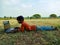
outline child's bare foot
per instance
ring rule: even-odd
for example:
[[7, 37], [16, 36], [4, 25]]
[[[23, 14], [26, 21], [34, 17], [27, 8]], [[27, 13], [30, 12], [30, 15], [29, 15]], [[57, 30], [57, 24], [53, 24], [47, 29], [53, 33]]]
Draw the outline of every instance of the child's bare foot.
[[58, 30], [58, 28], [53, 26], [50, 26], [55, 29], [53, 30]]
[[55, 26], [55, 30], [58, 30], [57, 26], [56, 28]]

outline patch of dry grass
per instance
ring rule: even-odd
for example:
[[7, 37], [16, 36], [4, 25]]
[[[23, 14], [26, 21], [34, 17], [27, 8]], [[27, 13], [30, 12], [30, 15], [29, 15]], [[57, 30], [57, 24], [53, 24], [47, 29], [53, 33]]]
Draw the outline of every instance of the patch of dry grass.
[[[56, 31], [41, 31], [33, 32], [35, 31], [26, 32], [28, 31], [23, 32], [19, 32], [12, 34], [13, 33], [7, 34], [3, 32], [1, 33], [0, 34], [0, 45], [60, 45], [60, 30]], [[28, 24], [33, 25], [49, 25], [58, 26], [56, 27], [60, 26], [60, 19], [34, 19], [28, 20], [29, 19], [25, 20]], [[15, 20], [9, 20], [12, 28], [13, 27], [19, 26], [18, 22]], [[3, 30], [3, 21], [5, 20], [0, 20], [0, 32]]]

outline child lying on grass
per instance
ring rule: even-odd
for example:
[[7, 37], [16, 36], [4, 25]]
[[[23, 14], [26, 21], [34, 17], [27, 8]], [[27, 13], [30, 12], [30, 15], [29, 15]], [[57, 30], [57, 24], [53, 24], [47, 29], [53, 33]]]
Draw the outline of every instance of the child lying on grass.
[[[15, 30], [11, 31], [12, 32], [21, 32], [19, 31], [24, 32], [24, 30], [29, 31], [34, 31], [43, 30], [41, 31], [45, 30], [49, 31], [50, 30], [57, 30], [57, 27], [49, 26], [41, 26], [31, 25], [27, 24], [24, 20], [24, 17], [22, 16], [18, 16], [17, 19], [18, 23], [21, 24], [21, 27], [16, 27]], [[6, 31], [7, 32], [10, 30]]]

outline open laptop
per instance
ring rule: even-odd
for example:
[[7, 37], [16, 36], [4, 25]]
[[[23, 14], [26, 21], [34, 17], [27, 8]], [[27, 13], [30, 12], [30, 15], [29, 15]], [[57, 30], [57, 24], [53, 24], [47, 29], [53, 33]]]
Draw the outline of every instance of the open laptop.
[[10, 25], [9, 21], [3, 21], [4, 27], [4, 31], [6, 32], [10, 32], [15, 29], [13, 28], [11, 28]]

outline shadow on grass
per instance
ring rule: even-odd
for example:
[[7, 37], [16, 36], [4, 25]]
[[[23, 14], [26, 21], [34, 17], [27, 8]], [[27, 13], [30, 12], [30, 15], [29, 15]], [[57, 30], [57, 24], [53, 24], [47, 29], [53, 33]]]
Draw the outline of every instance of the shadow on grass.
[[4, 34], [4, 32], [5, 34], [4, 29], [0, 29], [0, 34]]
[[[5, 29], [0, 29], [0, 34], [6, 34], [4, 33], [9, 34], [11, 33], [7, 33], [3, 30]], [[13, 32], [12, 34], [14, 34]]]

